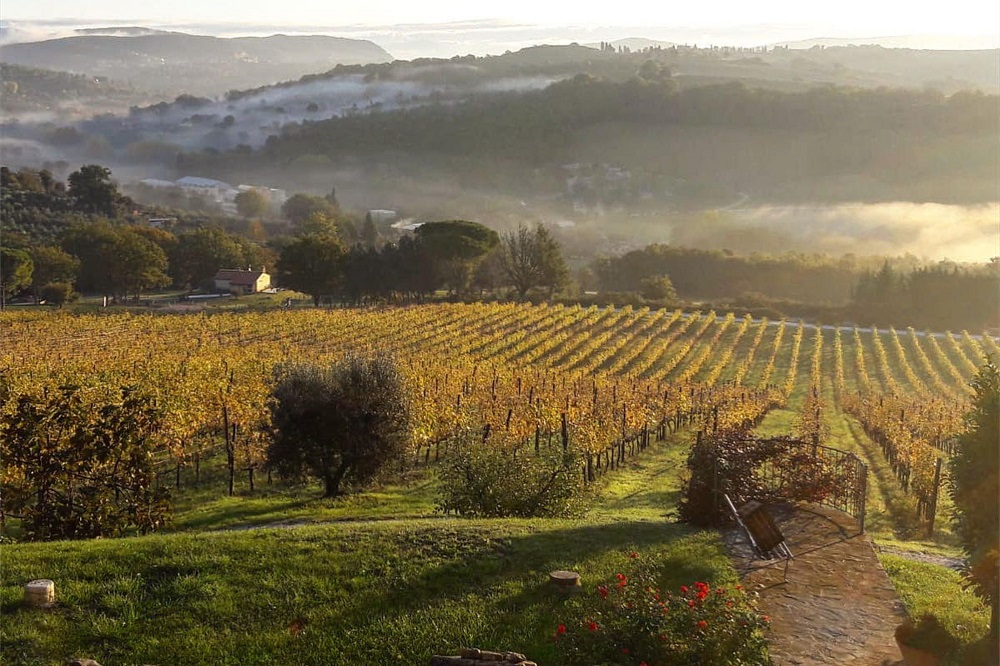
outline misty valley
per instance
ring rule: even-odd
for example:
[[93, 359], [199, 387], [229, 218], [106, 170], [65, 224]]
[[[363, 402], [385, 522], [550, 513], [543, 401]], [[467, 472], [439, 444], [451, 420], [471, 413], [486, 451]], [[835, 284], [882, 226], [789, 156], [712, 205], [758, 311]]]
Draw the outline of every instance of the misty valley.
[[[306, 71], [326, 48], [330, 70], [250, 89], [231, 89], [235, 76], [205, 96], [204, 79], [188, 72], [167, 85], [151, 74], [132, 81], [107, 66], [116, 40], [135, 40], [149, 56], [139, 64], [153, 73], [198, 60], [183, 34], [155, 34], [92, 36], [2, 47], [4, 163], [50, 170], [63, 179], [77, 164], [95, 162], [111, 166], [116, 181], [138, 201], [159, 202], [141, 183], [193, 176], [317, 194], [335, 187], [344, 210], [393, 209], [414, 220], [471, 218], [500, 230], [538, 221], [561, 229], [592, 257], [657, 242], [741, 252], [906, 253], [930, 259], [981, 260], [993, 255], [997, 181], [996, 59], [988, 51], [942, 52], [866, 47], [720, 49], [648, 42], [642, 48], [611, 44], [533, 47], [499, 56], [465, 57], [351, 64], [369, 44], [342, 39], [334, 48], [302, 38], [284, 38], [296, 48], [281, 59]], [[234, 62], [266, 80], [277, 44], [249, 59], [241, 55]], [[226, 71], [208, 63], [225, 55], [202, 54], [214, 77]], [[38, 65], [72, 67], [75, 73], [37, 69]], [[102, 59], [86, 60], [95, 49], [104, 49]]]

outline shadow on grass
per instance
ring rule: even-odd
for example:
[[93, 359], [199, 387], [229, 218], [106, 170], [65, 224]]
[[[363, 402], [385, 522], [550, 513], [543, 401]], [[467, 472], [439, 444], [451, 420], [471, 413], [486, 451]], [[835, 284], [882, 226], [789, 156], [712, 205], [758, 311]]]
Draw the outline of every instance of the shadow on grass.
[[[647, 554], [660, 553], [656, 568], [665, 587], [672, 588], [698, 580], [711, 580], [717, 577], [721, 564], [707, 556], [705, 550], [714, 547], [715, 535], [675, 524], [630, 521], [596, 525], [592, 524], [508, 537], [502, 547], [482, 551], [464, 559], [450, 561], [362, 603], [342, 610], [337, 621], [351, 626], [361, 634], [367, 633], [359, 625], [393, 624], [433, 603], [438, 606], [462, 603], [471, 593], [489, 601], [499, 618], [530, 616], [550, 618], [553, 630], [567, 599], [566, 593], [548, 584], [548, 572], [559, 569], [571, 569], [582, 573], [582, 594], [591, 593], [596, 585], [611, 582], [628, 549], [635, 549]], [[541, 633], [533, 637], [522, 637], [522, 642], [503, 649], [516, 649], [522, 645], [544, 645], [549, 633]], [[548, 621], [538, 632], [549, 632]], [[512, 626], [525, 625], [512, 619]], [[529, 655], [536, 659], [546, 655]]]
[[603, 502], [599, 508], [594, 510], [596, 514], [613, 515], [617, 512], [631, 512], [645, 509], [658, 511], [662, 516], [673, 515], [675, 511], [681, 496], [681, 490], [670, 490], [653, 492], [645, 491], [637, 491], [627, 496]]
[[323, 502], [315, 496], [295, 496], [277, 497], [273, 495], [269, 497], [223, 497], [192, 511], [185, 512], [169, 531], [197, 531], [215, 528], [225, 529], [245, 523], [268, 522], [280, 519], [290, 512], [296, 512], [309, 508], [315, 508]]

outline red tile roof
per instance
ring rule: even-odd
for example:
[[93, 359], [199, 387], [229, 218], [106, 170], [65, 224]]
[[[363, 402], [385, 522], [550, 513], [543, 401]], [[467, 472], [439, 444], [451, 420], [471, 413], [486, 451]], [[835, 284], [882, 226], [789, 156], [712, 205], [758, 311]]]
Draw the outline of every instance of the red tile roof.
[[227, 281], [234, 286], [253, 286], [261, 276], [265, 274], [264, 271], [251, 271], [235, 269], [220, 269], [213, 279]]

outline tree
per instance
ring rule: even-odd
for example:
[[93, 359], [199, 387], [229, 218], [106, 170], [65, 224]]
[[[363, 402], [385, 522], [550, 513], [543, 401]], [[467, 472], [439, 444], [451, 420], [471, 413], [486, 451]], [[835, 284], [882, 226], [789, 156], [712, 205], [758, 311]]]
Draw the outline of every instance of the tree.
[[109, 267], [115, 297], [127, 297], [133, 294], [137, 300], [143, 291], [168, 285], [170, 280], [166, 272], [168, 265], [167, 257], [160, 247], [140, 234], [128, 228], [124, 228], [120, 232], [113, 247], [114, 261]]
[[281, 286], [308, 294], [313, 297], [314, 305], [319, 306], [322, 298], [334, 295], [339, 289], [341, 283], [342, 263], [345, 252], [344, 245], [337, 236], [330, 234], [309, 234], [295, 239], [282, 248], [277, 263], [277, 278]]
[[62, 246], [64, 250], [80, 260], [78, 287], [81, 291], [92, 291], [117, 298], [124, 298], [130, 295], [138, 296], [142, 291], [168, 284], [170, 280], [166, 273], [167, 265], [167, 256], [158, 245], [133, 229], [114, 227], [106, 223], [76, 225], [69, 229], [63, 239]]
[[950, 492], [955, 505], [954, 522], [966, 554], [966, 576], [978, 594], [988, 602], [991, 608], [990, 633], [989, 641], [994, 652], [992, 663], [997, 663], [997, 653], [1000, 640], [1000, 535], [1000, 445], [1000, 373], [993, 359], [989, 358], [972, 383], [975, 393], [970, 411], [966, 415], [966, 430], [959, 438], [959, 450], [951, 459]]
[[381, 251], [383, 269], [386, 271], [389, 283], [389, 289], [406, 298], [422, 298], [435, 290], [437, 283], [434, 273], [433, 262], [427, 250], [413, 236], [403, 236], [396, 245], [386, 244]]
[[27, 251], [19, 249], [0, 247], [0, 309], [3, 308], [8, 298], [18, 291], [30, 285], [33, 271], [33, 265], [31, 257]]
[[94, 164], [83, 166], [77, 171], [70, 174], [67, 180], [70, 194], [76, 201], [77, 208], [83, 212], [114, 217], [120, 197], [116, 186], [111, 180], [111, 172], [108, 168]]
[[301, 193], [297, 193], [288, 198], [282, 206], [282, 215], [292, 224], [298, 226], [304, 224], [314, 213], [320, 213], [331, 219], [335, 218], [339, 212], [338, 207], [325, 198]]
[[80, 224], [70, 227], [64, 234], [61, 241], [61, 248], [79, 260], [81, 266], [78, 272], [77, 287], [81, 292], [96, 292], [106, 296], [114, 293], [111, 277], [107, 268], [114, 260], [114, 247], [117, 241], [118, 230], [104, 221], [92, 224]]
[[432, 264], [437, 283], [448, 287], [455, 293], [462, 293], [466, 291], [472, 274], [479, 260], [499, 244], [499, 238], [495, 231], [475, 222], [462, 220], [451, 220], [425, 223], [418, 227], [415, 233], [418, 241], [427, 252]]
[[263, 216], [267, 213], [269, 206], [269, 198], [256, 189], [248, 189], [237, 194], [235, 198], [235, 203], [239, 214], [245, 218], [258, 218]]
[[218, 228], [203, 228], [179, 236], [176, 244], [169, 257], [169, 268], [174, 284], [186, 288], [208, 288], [212, 283], [212, 279], [218, 270], [226, 268], [240, 268], [250, 265], [244, 251], [237, 238]]
[[80, 261], [57, 246], [37, 246], [30, 251], [34, 266], [31, 285], [36, 301], [41, 297], [41, 290], [47, 285], [55, 283], [69, 285], [72, 293], [72, 285], [76, 280], [80, 265]]
[[533, 231], [520, 224], [516, 232], [505, 233], [503, 240], [501, 260], [504, 273], [519, 295], [523, 299], [532, 288], [545, 288], [550, 298], [558, 290], [565, 286], [568, 281], [569, 273], [557, 242], [543, 225], [539, 224]]
[[339, 495], [342, 482], [364, 483], [372, 479], [386, 463], [398, 458], [405, 449], [409, 418], [404, 380], [394, 361], [386, 356], [367, 358], [352, 355], [332, 366], [282, 366], [276, 369], [275, 385], [269, 404], [274, 432], [267, 454], [269, 464], [284, 476], [299, 477], [308, 474], [323, 480], [325, 498]]
[[660, 301], [675, 302], [677, 299], [677, 294], [671, 281], [668, 276], [664, 275], [644, 277], [640, 281], [640, 292], [643, 298], [654, 301]]
[[378, 243], [379, 236], [378, 231], [369, 212], [366, 215], [359, 235], [361, 244], [370, 249], [375, 249]]

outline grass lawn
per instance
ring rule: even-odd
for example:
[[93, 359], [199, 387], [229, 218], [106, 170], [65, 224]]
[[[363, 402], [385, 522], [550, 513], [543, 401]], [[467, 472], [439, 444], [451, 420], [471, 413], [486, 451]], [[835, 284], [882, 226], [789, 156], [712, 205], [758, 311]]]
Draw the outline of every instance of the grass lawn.
[[963, 655], [957, 655], [956, 663], [971, 664], [985, 664], [985, 642], [988, 638], [990, 612], [986, 604], [970, 590], [963, 589], [963, 582], [959, 572], [934, 564], [914, 561], [890, 554], [881, 554], [880, 558], [911, 618], [918, 618], [925, 613], [933, 613], [945, 628], [963, 643]]
[[[1, 639], [5, 664], [60, 664], [72, 656], [87, 656], [105, 664], [328, 664], [332, 663], [425, 664], [433, 653], [454, 653], [464, 646], [523, 651], [542, 664], [555, 661], [551, 635], [558, 623], [572, 621], [563, 610], [565, 598], [546, 583], [552, 569], [579, 570], [587, 587], [609, 581], [628, 563], [631, 550], [658, 564], [665, 588], [701, 580], [730, 584], [737, 578], [717, 534], [689, 529], [662, 518], [675, 505], [686, 442], [660, 443], [608, 479], [604, 495], [587, 516], [574, 519], [486, 520], [415, 516], [432, 507], [431, 481], [335, 501], [317, 500], [303, 489], [267, 495], [255, 500], [218, 498], [199, 507], [197, 494], [190, 495], [178, 515], [177, 532], [125, 539], [4, 545], [0, 583]], [[37, 577], [54, 579], [60, 605], [51, 611], [28, 610], [21, 606], [23, 584]], [[297, 519], [321, 520], [323, 516], [340, 522], [261, 529], [215, 529]]]

